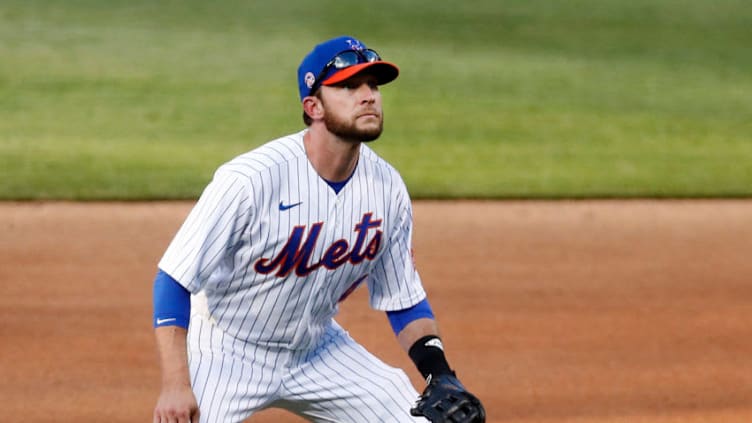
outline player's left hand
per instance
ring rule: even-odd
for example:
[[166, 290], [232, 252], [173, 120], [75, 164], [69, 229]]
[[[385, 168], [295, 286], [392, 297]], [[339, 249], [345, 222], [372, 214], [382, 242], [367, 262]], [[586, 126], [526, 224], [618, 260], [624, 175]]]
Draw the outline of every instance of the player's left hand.
[[410, 411], [413, 416], [423, 416], [433, 423], [485, 423], [485, 409], [478, 398], [466, 390], [456, 377], [448, 374], [444, 374], [430, 380], [423, 393]]

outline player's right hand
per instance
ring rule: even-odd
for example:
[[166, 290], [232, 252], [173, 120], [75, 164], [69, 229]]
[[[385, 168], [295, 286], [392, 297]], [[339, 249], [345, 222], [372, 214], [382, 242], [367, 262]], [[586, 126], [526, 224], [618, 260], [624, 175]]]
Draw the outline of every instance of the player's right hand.
[[154, 411], [153, 423], [199, 423], [199, 414], [198, 405], [194, 394], [189, 386], [180, 386], [176, 387], [167, 387], [163, 388]]

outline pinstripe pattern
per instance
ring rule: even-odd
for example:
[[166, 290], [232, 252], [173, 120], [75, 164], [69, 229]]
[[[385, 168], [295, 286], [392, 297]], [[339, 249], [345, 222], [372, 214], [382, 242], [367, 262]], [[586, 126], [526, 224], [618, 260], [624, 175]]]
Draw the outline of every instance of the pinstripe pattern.
[[426, 421], [409, 416], [409, 409], [418, 395], [410, 383], [406, 375], [401, 370], [389, 367], [352, 340], [341, 328], [335, 324], [330, 326], [325, 336], [325, 343], [302, 362], [296, 362], [291, 372], [283, 378], [283, 390], [285, 398], [297, 401], [298, 407], [295, 411], [309, 418], [319, 416], [318, 421], [357, 422], [397, 422]]
[[202, 316], [193, 316], [189, 332], [189, 361], [192, 384], [198, 398], [201, 411], [201, 422], [241, 422], [259, 410], [271, 407], [285, 408], [312, 421], [327, 422], [427, 422], [422, 418], [415, 418], [408, 414], [418, 394], [403, 371], [386, 365], [359, 345], [335, 323], [329, 325], [318, 347], [308, 350], [289, 350], [278, 348], [268, 348], [240, 341], [227, 335]]
[[[382, 310], [400, 310], [414, 305], [425, 297], [420, 278], [411, 260], [412, 212], [406, 188], [398, 172], [364, 144], [352, 179], [336, 194], [308, 162], [303, 144], [304, 131], [268, 143], [220, 166], [160, 260], [159, 267], [192, 292], [205, 298], [205, 307], [195, 307], [198, 314], [211, 323], [197, 325], [192, 317], [190, 334], [192, 378], [203, 416], [215, 416], [217, 421], [231, 421], [272, 401], [289, 401], [271, 392], [282, 384], [280, 372], [287, 354], [310, 354], [317, 350], [316, 359], [301, 366], [298, 376], [283, 383], [299, 412], [328, 421], [406, 421], [406, 399], [417, 396], [402, 372], [396, 373], [339, 332], [331, 332], [339, 301], [361, 282], [368, 286], [371, 307]], [[342, 374], [369, 375], [368, 380], [345, 380]], [[386, 410], [398, 413], [393, 416], [379, 414]], [[392, 388], [379, 392], [388, 382]], [[363, 391], [375, 392], [369, 398]], [[401, 411], [393, 411], [398, 403]]]

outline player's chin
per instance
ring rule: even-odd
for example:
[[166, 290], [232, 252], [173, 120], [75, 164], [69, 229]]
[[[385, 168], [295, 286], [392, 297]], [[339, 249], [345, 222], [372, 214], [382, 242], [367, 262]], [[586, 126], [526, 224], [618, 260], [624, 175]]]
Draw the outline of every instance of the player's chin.
[[381, 131], [375, 132], [361, 132], [358, 140], [361, 142], [370, 142], [375, 140], [378, 139], [381, 134]]
[[378, 124], [368, 125], [361, 125], [358, 130], [360, 141], [367, 142], [375, 140], [382, 134], [383, 127], [379, 122]]

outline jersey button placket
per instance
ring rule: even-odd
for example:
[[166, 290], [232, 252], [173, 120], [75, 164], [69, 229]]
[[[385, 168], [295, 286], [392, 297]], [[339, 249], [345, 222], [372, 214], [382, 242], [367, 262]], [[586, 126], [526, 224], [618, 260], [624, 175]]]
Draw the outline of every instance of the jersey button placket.
[[[331, 276], [330, 271], [322, 267], [317, 270], [311, 283], [313, 284], [312, 294], [307, 306], [314, 316], [318, 314], [316, 309], [320, 308], [322, 303], [328, 303], [327, 296], [331, 295], [330, 290], [331, 288], [328, 280]], [[335, 195], [335, 200], [331, 205], [328, 211], [327, 219], [323, 227], [322, 241], [321, 245], [325, 247], [320, 250], [320, 256], [322, 259], [328, 247], [333, 244], [336, 239], [336, 234], [340, 232], [339, 228], [341, 225], [341, 207], [340, 196]]]

